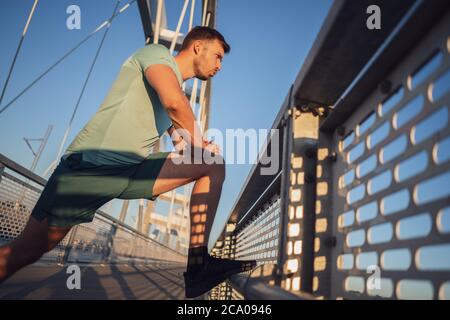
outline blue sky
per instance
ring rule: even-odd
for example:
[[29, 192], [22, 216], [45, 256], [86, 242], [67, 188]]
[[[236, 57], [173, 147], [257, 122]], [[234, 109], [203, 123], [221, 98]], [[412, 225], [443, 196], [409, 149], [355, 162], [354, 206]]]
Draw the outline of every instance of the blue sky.
[[[290, 85], [294, 80], [331, 6], [332, 0], [286, 0], [282, 1], [232, 0], [218, 2], [217, 28], [225, 37], [232, 47], [231, 53], [225, 57], [221, 72], [214, 78], [209, 126], [221, 130], [236, 128], [249, 129], [265, 129], [270, 128]], [[41, 80], [0, 116], [0, 152], [28, 168], [34, 158], [22, 138], [39, 138], [43, 136], [49, 124], [55, 126], [35, 172], [41, 174], [56, 156], [58, 147], [68, 123], [85, 78], [103, 32], [99, 32]], [[114, 0], [89, 1], [85, 0], [55, 0], [39, 2], [20, 54], [2, 106], [11, 99], [43, 71], [85, 36], [111, 15], [115, 4]], [[137, 5], [135, 4], [114, 20], [80, 105], [68, 144], [95, 112], [108, 91], [123, 61], [138, 48], [145, 44]], [[2, 49], [0, 53], [0, 84], [3, 85], [17, 45], [33, 1], [29, 0], [4, 1], [0, 15], [0, 24]], [[226, 222], [238, 194], [252, 165], [227, 164], [227, 175], [210, 241], [211, 246]], [[76, 3], [81, 9], [81, 30], [68, 30], [66, 26], [66, 7]], [[169, 29], [174, 29], [183, 4], [182, 0], [168, 0], [166, 3]], [[126, 222], [132, 224], [135, 220], [135, 203]], [[187, 20], [181, 30], [187, 31]], [[196, 9], [196, 22], [201, 13]], [[113, 210], [111, 214], [116, 215], [118, 210]], [[198, 10], [200, 1], [196, 1]]]

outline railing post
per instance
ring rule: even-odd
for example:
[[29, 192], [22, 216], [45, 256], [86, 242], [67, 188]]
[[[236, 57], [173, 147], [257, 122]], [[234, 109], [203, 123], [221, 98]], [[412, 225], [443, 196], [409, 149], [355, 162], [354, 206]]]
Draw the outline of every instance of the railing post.
[[[227, 223], [225, 230], [224, 242], [222, 250], [222, 258], [235, 259], [236, 241], [236, 237], [234, 232], [236, 225], [235, 223]], [[232, 290], [231, 285], [227, 282], [225, 286], [222, 285], [219, 289], [219, 296], [227, 300], [231, 299]]]
[[317, 145], [319, 119], [308, 110], [301, 111], [290, 105], [285, 119], [283, 161], [283, 175], [281, 183], [281, 212], [280, 247], [276, 283], [285, 289], [294, 291], [313, 292], [315, 234], [316, 222], [315, 212], [316, 200], [316, 187]]
[[334, 218], [332, 214], [332, 195], [335, 191], [336, 193], [332, 168], [337, 159], [336, 153], [332, 152], [332, 134], [320, 130], [319, 134], [317, 158], [317, 186], [316, 209], [316, 216], [318, 228], [316, 230], [316, 238], [319, 243], [315, 251], [315, 256], [318, 261], [323, 260], [324, 262], [321, 267], [314, 270], [314, 275], [316, 286], [315, 295], [327, 299], [331, 299], [332, 280], [331, 273], [333, 269], [333, 264], [335, 263], [332, 259], [332, 255], [336, 245], [336, 238], [333, 233]]
[[227, 223], [225, 233], [225, 234], [223, 255], [226, 258], [234, 259], [235, 255], [235, 237], [234, 233], [235, 225], [234, 223]]
[[[316, 219], [315, 214], [316, 192], [316, 177], [317, 155], [317, 141], [309, 138], [300, 138], [301, 140], [296, 143], [297, 154], [303, 157], [304, 161], [304, 168], [303, 194], [300, 202], [303, 207], [303, 216], [300, 220], [300, 236], [302, 243], [302, 247], [300, 263], [300, 290], [309, 293], [313, 292], [314, 255], [315, 243], [315, 231]], [[297, 177], [297, 184], [303, 183]], [[314, 119], [307, 119], [307, 121], [314, 122]], [[294, 171], [294, 175], [297, 173]], [[311, 116], [311, 114], [306, 115]]]
[[282, 286], [284, 270], [284, 266], [286, 259], [286, 243], [287, 237], [286, 233], [288, 225], [288, 212], [289, 190], [288, 182], [289, 180], [289, 175], [291, 164], [290, 158], [292, 142], [292, 119], [291, 115], [292, 111], [290, 108], [284, 116], [281, 124], [283, 132], [282, 167], [280, 198], [280, 213], [279, 236], [279, 248], [278, 253], [277, 266], [274, 270], [274, 281], [276, 286]]
[[111, 228], [108, 237], [106, 247], [107, 245], [107, 251], [103, 259], [103, 261], [105, 264], [109, 264], [111, 262], [112, 258], [114, 242], [114, 239], [117, 231], [118, 225], [115, 223], [114, 222], [111, 226]]
[[71, 249], [72, 251], [74, 240], [75, 242], [75, 237], [78, 227], [78, 225], [75, 225], [71, 230], [69, 235], [69, 239], [68, 240], [65, 248], [64, 253], [62, 260], [62, 261], [59, 262], [64, 265], [65, 264], [67, 263], [70, 255]]
[[125, 223], [126, 216], [128, 211], [129, 201], [130, 200], [124, 200], [122, 204], [122, 208], [120, 213], [119, 215], [119, 219], [118, 219], [120, 222]]

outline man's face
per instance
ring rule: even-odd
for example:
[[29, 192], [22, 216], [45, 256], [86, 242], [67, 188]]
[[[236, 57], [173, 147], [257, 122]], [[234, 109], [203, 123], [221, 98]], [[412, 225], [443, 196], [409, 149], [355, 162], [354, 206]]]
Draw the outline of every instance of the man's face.
[[215, 75], [221, 69], [221, 65], [224, 54], [224, 50], [220, 41], [216, 40], [199, 40], [194, 43], [195, 48], [193, 49], [198, 51], [194, 60], [194, 70], [197, 78], [201, 80], [207, 80]]

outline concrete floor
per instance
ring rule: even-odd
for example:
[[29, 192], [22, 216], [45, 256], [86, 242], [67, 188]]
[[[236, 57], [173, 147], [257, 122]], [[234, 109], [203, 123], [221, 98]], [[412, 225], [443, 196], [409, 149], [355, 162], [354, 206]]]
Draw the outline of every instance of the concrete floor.
[[162, 300], [176, 300], [185, 299], [184, 290], [184, 282], [182, 274], [185, 270], [184, 266], [125, 265], [80, 265], [81, 275], [81, 289], [68, 290], [67, 281], [71, 274], [67, 273], [67, 266], [35, 264], [22, 269], [0, 286], [0, 300], [13, 299], [50, 300], [83, 299], [110, 300], [110, 299], [143, 300], [157, 299]]

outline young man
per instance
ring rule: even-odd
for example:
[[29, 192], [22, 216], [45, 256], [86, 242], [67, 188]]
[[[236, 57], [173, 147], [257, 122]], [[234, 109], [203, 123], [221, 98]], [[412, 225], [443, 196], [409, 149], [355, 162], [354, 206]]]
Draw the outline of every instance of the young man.
[[[224, 162], [217, 145], [204, 139], [198, 126], [188, 100], [181, 89], [183, 81], [195, 77], [202, 80], [210, 79], [220, 70], [223, 56], [231, 50], [223, 36], [215, 30], [207, 27], [195, 27], [188, 33], [177, 56], [173, 57], [165, 46], [152, 44], [140, 49], [125, 61], [111, 89], [97, 112], [79, 133], [67, 149], [58, 166], [50, 178], [38, 201], [22, 234], [14, 241], [0, 248], [0, 283], [21, 268], [36, 261], [45, 253], [53, 249], [75, 225], [92, 221], [96, 210], [112, 199], [154, 199], [159, 195], [191, 182], [195, 181], [190, 201], [191, 234], [187, 270], [184, 274], [186, 297], [196, 297], [208, 291], [234, 273], [251, 270], [256, 265], [256, 261], [240, 261], [212, 258], [207, 251], [207, 244], [220, 196], [225, 174]], [[179, 163], [186, 147], [215, 154], [215, 163], [207, 164], [202, 157], [201, 162]], [[150, 152], [165, 130], [174, 138], [179, 130], [185, 132], [173, 139], [177, 152]]]

